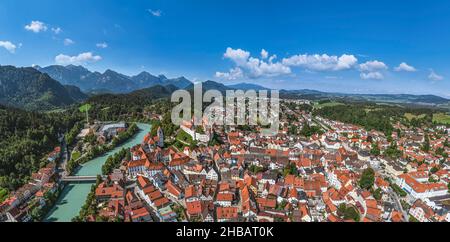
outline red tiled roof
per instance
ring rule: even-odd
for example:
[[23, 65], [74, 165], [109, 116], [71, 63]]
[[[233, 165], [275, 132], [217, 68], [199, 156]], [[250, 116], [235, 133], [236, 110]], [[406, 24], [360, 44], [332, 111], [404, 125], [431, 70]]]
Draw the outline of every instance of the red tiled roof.
[[233, 194], [229, 193], [220, 193], [218, 194], [217, 195], [217, 196], [216, 200], [219, 201], [231, 201], [229, 202], [233, 201]]
[[216, 211], [217, 213], [217, 218], [220, 219], [233, 219], [238, 217], [238, 208], [236, 207], [217, 207]]
[[192, 202], [186, 202], [186, 209], [188, 214], [192, 216], [193, 216], [201, 214], [202, 210], [201, 201], [194, 201]]

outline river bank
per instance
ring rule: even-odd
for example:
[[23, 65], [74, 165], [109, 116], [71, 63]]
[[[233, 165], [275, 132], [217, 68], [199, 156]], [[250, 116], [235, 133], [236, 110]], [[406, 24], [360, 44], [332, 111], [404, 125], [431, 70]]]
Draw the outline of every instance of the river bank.
[[[70, 222], [79, 212], [84, 203], [93, 183], [71, 183], [66, 185], [54, 207], [50, 211], [48, 215], [46, 216], [45, 221], [52, 222]], [[99, 157], [93, 159], [81, 165], [79, 169], [75, 173], [76, 176], [94, 176], [102, 174], [102, 167], [108, 157], [118, 152], [124, 148], [128, 149], [142, 142], [145, 136], [151, 129], [151, 125], [142, 123], [138, 123], [137, 125], [139, 129], [138, 133], [128, 141]]]

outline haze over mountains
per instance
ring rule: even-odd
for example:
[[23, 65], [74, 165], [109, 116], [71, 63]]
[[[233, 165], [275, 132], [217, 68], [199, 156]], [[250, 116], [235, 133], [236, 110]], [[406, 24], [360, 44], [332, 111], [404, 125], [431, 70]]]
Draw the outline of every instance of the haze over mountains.
[[284, 96], [286, 98], [294, 98], [319, 99], [345, 99], [355, 101], [366, 101], [382, 103], [395, 103], [404, 104], [433, 105], [440, 105], [449, 104], [450, 100], [439, 96], [433, 95], [423, 95], [401, 94], [351, 94], [341, 93], [323, 92], [315, 90], [303, 89], [301, 90], [280, 90], [280, 96]]

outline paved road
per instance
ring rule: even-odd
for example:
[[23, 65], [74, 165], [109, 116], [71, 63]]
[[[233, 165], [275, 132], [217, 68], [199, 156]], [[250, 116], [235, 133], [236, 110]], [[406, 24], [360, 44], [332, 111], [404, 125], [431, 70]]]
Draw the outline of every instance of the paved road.
[[66, 168], [67, 162], [68, 162], [70, 157], [69, 156], [68, 147], [64, 137], [63, 136], [61, 143], [61, 149], [62, 153], [63, 153], [61, 162], [59, 162], [58, 167], [59, 165], [58, 170], [60, 177], [64, 177], [67, 175]]
[[399, 210], [401, 211], [403, 215], [403, 219], [404, 221], [408, 221], [408, 213], [405, 211], [404, 210], [401, 204], [400, 200], [398, 196], [393, 190], [392, 188], [389, 188], [389, 194], [394, 201], [397, 206], [397, 210]]
[[[214, 171], [217, 173], [218, 177], [218, 185], [216, 189], [213, 197], [213, 201], [216, 201], [219, 190], [219, 185], [222, 180], [221, 174], [218, 168], [219, 167], [216, 160], [215, 162], [214, 160], [213, 167]], [[217, 218], [216, 209], [214, 209], [213, 216], [214, 221], [217, 222]]]
[[331, 130], [330, 129], [329, 127], [322, 122], [317, 119], [318, 118], [312, 117], [312, 121], [318, 124], [324, 129], [327, 131]]

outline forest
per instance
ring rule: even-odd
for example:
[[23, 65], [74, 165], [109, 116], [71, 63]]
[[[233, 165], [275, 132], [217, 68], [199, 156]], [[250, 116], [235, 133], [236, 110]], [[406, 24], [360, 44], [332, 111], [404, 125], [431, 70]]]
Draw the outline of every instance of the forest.
[[[327, 106], [314, 110], [314, 114], [329, 119], [361, 126], [368, 130], [377, 130], [383, 132], [387, 135], [391, 134], [394, 130], [392, 123], [397, 122], [397, 121], [409, 127], [418, 127], [424, 124], [431, 124], [434, 110], [430, 108], [422, 108], [406, 107], [390, 105], [381, 105], [373, 103], [368, 103], [364, 102], [362, 103], [344, 103], [341, 105]], [[405, 113], [420, 114], [424, 117], [422, 118], [417, 118], [409, 119], [405, 118]]]
[[11, 191], [16, 189], [28, 181], [31, 174], [47, 164], [46, 154], [52, 151], [55, 147], [60, 145], [58, 137], [65, 133], [84, 117], [75, 111], [71, 111], [44, 113], [31, 112], [9, 107], [0, 106], [0, 190], [5, 189]]
[[94, 96], [87, 100], [87, 103], [91, 104], [93, 108], [89, 111], [91, 117], [94, 119], [106, 121], [125, 121], [146, 122], [150, 120], [150, 113], [164, 113], [171, 109], [171, 104], [168, 99], [174, 88], [170, 86], [165, 87], [159, 86], [155, 86], [150, 88], [140, 90], [126, 94], [106, 94]]

